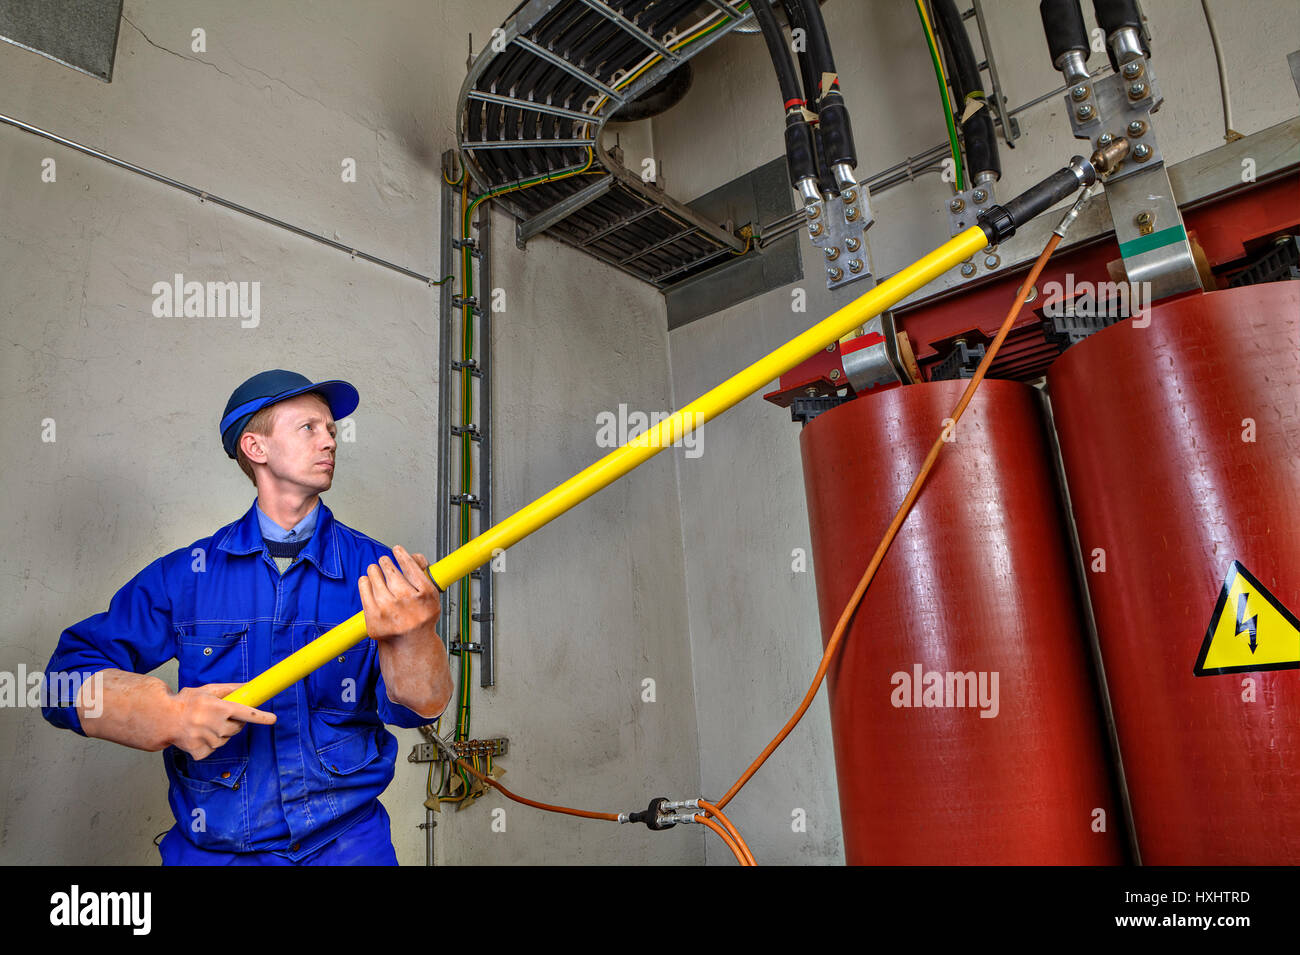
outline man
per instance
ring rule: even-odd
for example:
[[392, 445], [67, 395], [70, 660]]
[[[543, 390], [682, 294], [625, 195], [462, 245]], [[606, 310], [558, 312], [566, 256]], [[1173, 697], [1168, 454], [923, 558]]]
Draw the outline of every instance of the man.
[[[343, 381], [312, 382], [300, 374], [278, 369], [255, 375], [233, 391], [220, 425], [223, 446], [258, 488], [254, 504], [241, 519], [150, 564], [113, 596], [109, 609], [64, 630], [46, 674], [78, 674], [75, 697], [50, 701], [43, 714], [54, 725], [147, 751], [164, 750], [170, 803], [177, 821], [158, 846], [165, 864], [396, 864], [387, 815], [377, 798], [393, 778], [397, 741], [383, 723], [415, 728], [440, 716], [453, 693], [447, 655], [435, 629], [441, 605], [424, 556], [384, 545], [336, 521], [319, 496], [333, 483], [336, 423], [360, 404], [356, 388]], [[229, 692], [363, 609], [369, 638], [257, 708], [224, 701]], [[179, 659], [178, 693], [147, 673], [173, 657]], [[85, 692], [91, 675], [101, 682], [94, 694]]]

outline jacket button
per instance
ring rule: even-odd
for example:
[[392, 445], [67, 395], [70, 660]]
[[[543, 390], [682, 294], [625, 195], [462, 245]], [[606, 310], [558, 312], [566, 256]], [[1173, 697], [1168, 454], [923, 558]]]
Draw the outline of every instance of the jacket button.
[[339, 663], [344, 663], [345, 661], [345, 656], [341, 656], [337, 658]]
[[221, 774], [221, 778], [226, 779], [230, 778], [231, 774], [229, 771], [223, 771]]
[[213, 652], [211, 647], [205, 647], [202, 653], [206, 656], [210, 656]]
[[330, 770], [337, 772], [337, 766], [332, 764], [331, 764], [330, 768], [332, 769]]
[[291, 851], [295, 852], [299, 851], [300, 847], [300, 843], [296, 843], [291, 846]]
[[240, 789], [240, 784], [241, 783], [237, 782], [233, 785], [232, 789], [236, 791]]

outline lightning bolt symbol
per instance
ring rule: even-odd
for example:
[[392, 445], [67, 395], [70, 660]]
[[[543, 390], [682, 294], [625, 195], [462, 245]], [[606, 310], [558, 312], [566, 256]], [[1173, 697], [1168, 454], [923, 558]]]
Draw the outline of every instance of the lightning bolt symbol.
[[1239, 594], [1235, 635], [1240, 635], [1248, 631], [1249, 635], [1249, 644], [1252, 654], [1255, 652], [1257, 644], [1257, 615], [1245, 618], [1248, 600], [1248, 593]]

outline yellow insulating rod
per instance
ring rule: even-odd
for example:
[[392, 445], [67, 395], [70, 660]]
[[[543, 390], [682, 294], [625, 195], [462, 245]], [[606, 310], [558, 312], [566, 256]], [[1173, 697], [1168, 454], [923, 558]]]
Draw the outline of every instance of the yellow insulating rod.
[[[495, 551], [506, 549], [613, 482], [709, 420], [722, 413], [950, 269], [982, 250], [989, 242], [981, 227], [974, 225], [673, 414], [661, 422], [455, 550], [429, 568], [430, 577], [443, 590], [490, 560]], [[367, 637], [363, 615], [360, 611], [224, 698], [257, 707]]]

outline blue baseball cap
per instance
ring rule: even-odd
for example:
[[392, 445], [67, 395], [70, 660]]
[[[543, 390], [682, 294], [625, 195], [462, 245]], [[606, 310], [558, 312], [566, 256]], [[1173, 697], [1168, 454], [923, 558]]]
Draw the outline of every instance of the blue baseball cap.
[[235, 459], [238, 440], [253, 415], [267, 406], [306, 392], [317, 391], [325, 396], [332, 415], [336, 420], [344, 418], [359, 406], [359, 394], [354, 386], [342, 380], [331, 380], [313, 383], [303, 375], [281, 369], [273, 369], [255, 375], [236, 388], [228, 402], [220, 423], [220, 431], [223, 447], [230, 458]]

